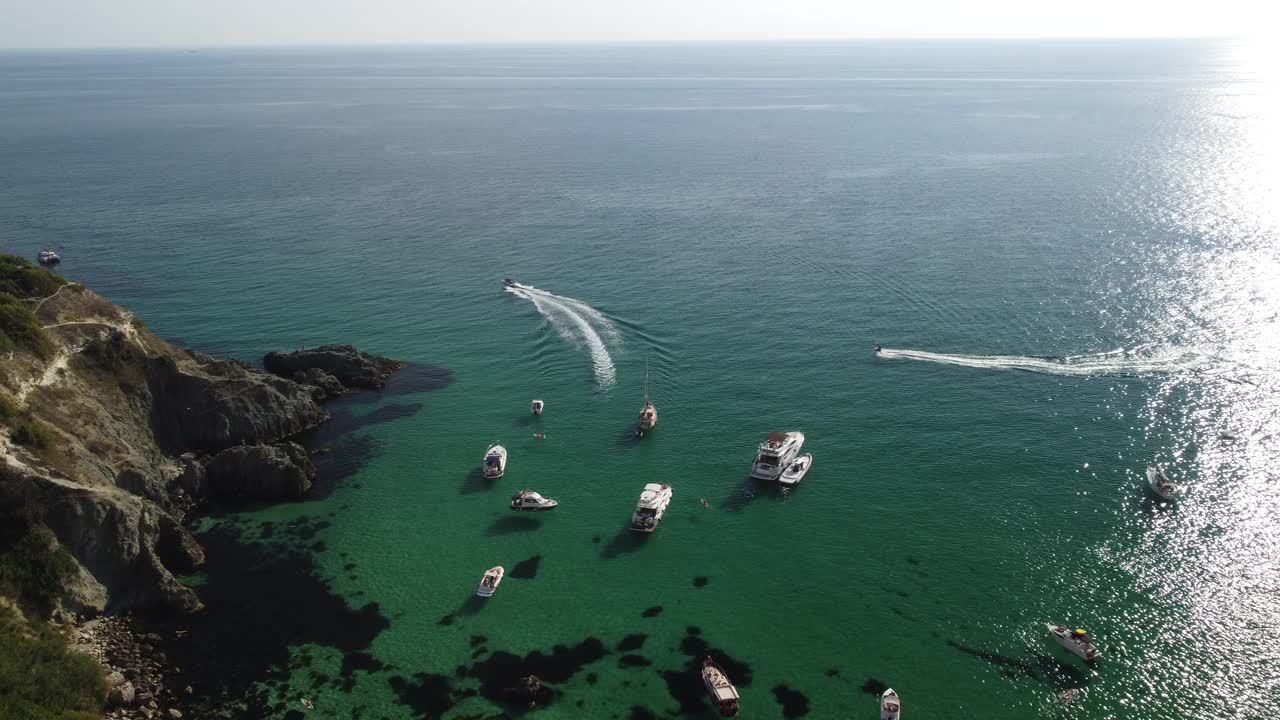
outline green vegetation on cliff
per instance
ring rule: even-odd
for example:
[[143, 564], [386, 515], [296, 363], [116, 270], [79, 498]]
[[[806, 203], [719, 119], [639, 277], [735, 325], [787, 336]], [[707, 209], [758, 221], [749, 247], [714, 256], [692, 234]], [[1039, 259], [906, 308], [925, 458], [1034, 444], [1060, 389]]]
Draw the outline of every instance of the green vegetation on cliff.
[[53, 629], [39, 622], [27, 622], [17, 610], [0, 600], [0, 718], [7, 720], [99, 720], [106, 695], [106, 685], [102, 669], [92, 658], [68, 649], [65, 637]]
[[20, 257], [7, 254], [0, 254], [0, 293], [6, 293], [17, 298], [44, 297], [51, 295], [59, 288], [68, 283], [65, 279]]
[[0, 353], [7, 353], [18, 350], [27, 350], [45, 358], [50, 348], [48, 340], [44, 337], [41, 325], [26, 302], [26, 298], [47, 297], [68, 283], [64, 279], [17, 256], [0, 254]]
[[76, 570], [74, 561], [63, 547], [55, 542], [53, 535], [36, 517], [35, 504], [31, 499], [16, 497], [0, 488], [0, 596], [12, 598], [24, 612], [41, 617], [48, 615], [64, 582]]

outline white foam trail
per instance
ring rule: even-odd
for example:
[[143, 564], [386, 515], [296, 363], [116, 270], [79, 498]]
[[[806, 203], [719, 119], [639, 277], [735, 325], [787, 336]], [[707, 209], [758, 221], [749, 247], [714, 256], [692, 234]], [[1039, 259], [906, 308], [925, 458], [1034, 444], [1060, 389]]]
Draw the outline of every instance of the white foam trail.
[[912, 350], [882, 348], [879, 353], [881, 358], [913, 360], [985, 369], [1016, 370], [1066, 376], [1143, 375], [1201, 370], [1215, 363], [1216, 358], [1188, 350], [1171, 350], [1160, 354], [1144, 355], [1131, 355], [1121, 351], [1056, 358], [1021, 356], [950, 354]]
[[516, 287], [532, 295], [539, 295], [553, 300], [572, 309], [586, 318], [613, 340], [620, 339], [620, 335], [612, 321], [592, 306], [575, 299], [556, 295], [547, 291], [531, 286], [525, 286], [517, 283]]
[[571, 341], [580, 342], [586, 346], [591, 356], [597, 384], [603, 387], [612, 386], [616, 381], [616, 372], [611, 356], [603, 339], [587, 318], [596, 319], [609, 331], [614, 327], [602, 314], [584, 303], [570, 298], [565, 298], [531, 287], [518, 284], [504, 288], [509, 292], [531, 302], [541, 315], [549, 321], [561, 336]]

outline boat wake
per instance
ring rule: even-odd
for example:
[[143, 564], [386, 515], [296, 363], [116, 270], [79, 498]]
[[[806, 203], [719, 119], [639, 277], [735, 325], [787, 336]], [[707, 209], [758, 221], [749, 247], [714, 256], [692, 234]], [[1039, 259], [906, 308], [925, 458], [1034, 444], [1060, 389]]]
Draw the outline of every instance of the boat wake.
[[912, 360], [984, 369], [1003, 370], [1014, 370], [1066, 376], [1138, 376], [1203, 370], [1218, 364], [1218, 358], [1187, 350], [1171, 350], [1162, 352], [1141, 354], [1120, 350], [1103, 353], [1058, 357], [950, 354], [914, 350], [883, 348], [878, 353], [880, 358]]
[[601, 387], [612, 386], [616, 380], [616, 371], [603, 335], [613, 339], [618, 339], [618, 332], [614, 324], [598, 310], [576, 299], [559, 296], [544, 290], [516, 283], [505, 287], [506, 291], [532, 303], [537, 310], [563, 338], [586, 347], [591, 356], [596, 382]]

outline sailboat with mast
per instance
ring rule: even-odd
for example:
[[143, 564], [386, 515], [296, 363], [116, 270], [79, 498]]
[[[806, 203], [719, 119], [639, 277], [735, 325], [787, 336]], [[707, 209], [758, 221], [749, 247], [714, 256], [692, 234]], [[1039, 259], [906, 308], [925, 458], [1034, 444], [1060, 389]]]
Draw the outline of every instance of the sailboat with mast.
[[649, 379], [648, 359], [646, 355], [646, 364], [644, 388], [644, 403], [637, 419], [637, 428], [636, 432], [637, 436], [641, 436], [648, 430], [652, 429], [657, 424], [657, 413], [656, 408], [649, 398], [648, 389]]

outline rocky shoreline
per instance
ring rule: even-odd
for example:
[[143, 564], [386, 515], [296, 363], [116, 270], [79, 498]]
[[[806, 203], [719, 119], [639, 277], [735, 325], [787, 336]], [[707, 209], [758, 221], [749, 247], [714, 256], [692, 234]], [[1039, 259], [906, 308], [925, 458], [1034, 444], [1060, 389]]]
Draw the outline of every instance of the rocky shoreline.
[[138, 718], [146, 720], [157, 718], [181, 719], [184, 713], [180, 708], [195, 690], [189, 685], [177, 690], [169, 676], [176, 673], [170, 668], [163, 647], [166, 638], [152, 632], [145, 632], [135, 626], [135, 620], [130, 614], [99, 617], [78, 623], [71, 630], [72, 649], [92, 657], [103, 665], [109, 690], [105, 718]]

